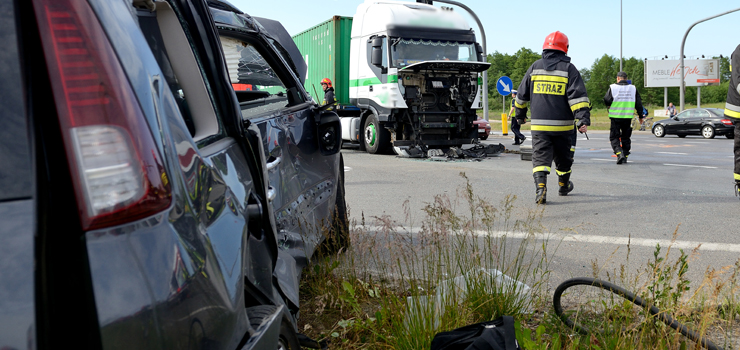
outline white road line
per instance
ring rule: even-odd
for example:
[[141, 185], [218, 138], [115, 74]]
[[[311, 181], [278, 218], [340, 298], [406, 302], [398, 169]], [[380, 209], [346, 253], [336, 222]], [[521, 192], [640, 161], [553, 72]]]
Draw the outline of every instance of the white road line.
[[679, 155], [688, 155], [688, 153], [671, 152], [654, 152], [658, 154], [662, 154]]
[[[490, 232], [479, 230], [471, 232], [476, 236], [481, 237], [522, 239], [529, 238], [554, 242], [593, 243], [597, 244], [626, 245], [654, 248], [658, 243], [663, 247], [671, 246], [674, 248], [689, 250], [699, 247], [698, 251], [710, 251], [733, 252], [740, 253], [740, 244], [719, 243], [692, 241], [686, 241], [678, 240], [637, 238], [591, 235], [564, 235], [551, 233], [539, 234], [533, 234], [522, 232], [516, 232], [494, 231]], [[420, 233], [422, 229], [415, 227], [410, 229], [399, 227], [394, 227], [390, 229], [397, 233]], [[385, 232], [387, 228], [379, 226], [369, 226], [354, 228], [363, 232], [369, 232], [378, 231]]]
[[607, 161], [614, 162], [616, 161], [616, 157], [615, 159], [605, 159], [595, 158], [591, 158], [591, 160], [603, 161]]
[[686, 141], [685, 143], [700, 144], [704, 144], [708, 142], [706, 141]]
[[351, 171], [352, 169], [351, 167], [347, 166], [345, 166], [344, 169], [345, 172]]
[[717, 167], [705, 166], [690, 165], [674, 164], [664, 164], [662, 165], [667, 166], [686, 167], [701, 168], [710, 169], [717, 169]]

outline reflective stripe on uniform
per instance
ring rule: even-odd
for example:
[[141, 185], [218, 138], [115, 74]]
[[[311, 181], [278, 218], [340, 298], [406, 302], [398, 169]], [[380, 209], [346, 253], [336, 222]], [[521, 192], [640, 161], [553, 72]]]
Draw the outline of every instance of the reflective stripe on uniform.
[[566, 125], [573, 126], [574, 124], [574, 120], [562, 120], [542, 119], [532, 119], [530, 123], [532, 124], [530, 125], [537, 125], [558, 126], [562, 126]]
[[730, 111], [732, 110], [725, 109], [724, 112], [724, 114], [730, 117], [740, 119], [740, 112]]
[[557, 170], [556, 171], [556, 172], [558, 176], [562, 176], [567, 174], [572, 173], [572, 170], [566, 171], [568, 172], [564, 172]]
[[734, 179], [738, 181], [740, 181], [740, 174], [735, 173], [734, 175]]
[[532, 131], [556, 131], [554, 132], [563, 131], [569, 131], [573, 130], [574, 126], [574, 120], [562, 120], [540, 119], [532, 119], [530, 123]]
[[542, 69], [533, 69], [531, 75], [547, 75], [565, 77], [569, 77], [569, 75], [567, 71], [554, 70], [550, 71]]
[[539, 172], [542, 171], [550, 173], [551, 168], [547, 166], [538, 166], [533, 168], [533, 173]]
[[726, 115], [733, 118], [740, 118], [740, 106], [738, 106], [728, 103], [726, 103], [724, 113]]
[[577, 98], [568, 100], [569, 105], [571, 106], [582, 103], [590, 103], [590, 101], [588, 97], [583, 97], [581, 98]]
[[531, 81], [539, 81], [556, 82], [568, 84], [568, 78], [566, 77], [557, 76], [553, 75], [531, 75]]
[[535, 125], [531, 125], [531, 131], [551, 131], [555, 132], [568, 131], [572, 131], [574, 127], [573, 125], [563, 126], [555, 126]]
[[571, 106], [571, 110], [574, 112], [579, 109], [584, 108], [588, 108], [590, 104], [589, 102], [582, 102]]
[[526, 103], [528, 103], [528, 101], [522, 100], [521, 99], [517, 97], [516, 99], [515, 97], [515, 107], [521, 109], [526, 108]]
[[568, 101], [572, 111], [574, 112], [579, 109], [584, 108], [588, 108], [590, 105], [590, 101], [588, 97], [581, 97], [583, 98], [579, 98], [571, 99]]

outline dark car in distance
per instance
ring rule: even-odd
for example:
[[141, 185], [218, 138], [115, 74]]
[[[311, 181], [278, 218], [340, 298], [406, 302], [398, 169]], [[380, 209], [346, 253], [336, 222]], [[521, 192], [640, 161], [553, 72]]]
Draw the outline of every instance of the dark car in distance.
[[679, 137], [685, 137], [688, 135], [700, 135], [708, 139], [714, 138], [716, 136], [724, 136], [728, 138], [734, 138], [734, 127], [731, 120], [725, 117], [723, 109], [711, 108], [696, 108], [683, 111], [672, 118], [656, 121], [652, 128], [652, 133], [657, 137], [663, 137], [666, 135], [676, 135]]
[[0, 349], [51, 349], [63, 344], [86, 349], [299, 349], [301, 341], [297, 331], [299, 275], [327, 234], [332, 231], [347, 240], [341, 139], [338, 116], [315, 104], [302, 86], [302, 60], [290, 57], [288, 45], [254, 19], [225, 2], [200, 0], [0, 0], [0, 158]]

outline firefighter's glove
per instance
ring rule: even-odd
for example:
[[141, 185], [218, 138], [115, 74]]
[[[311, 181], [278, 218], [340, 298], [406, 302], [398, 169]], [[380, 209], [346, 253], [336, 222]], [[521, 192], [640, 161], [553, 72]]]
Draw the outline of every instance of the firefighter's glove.
[[580, 133], [583, 133], [587, 132], [587, 128], [590, 124], [590, 120], [586, 118], [581, 118], [583, 119], [579, 119], [576, 125], [576, 127]]

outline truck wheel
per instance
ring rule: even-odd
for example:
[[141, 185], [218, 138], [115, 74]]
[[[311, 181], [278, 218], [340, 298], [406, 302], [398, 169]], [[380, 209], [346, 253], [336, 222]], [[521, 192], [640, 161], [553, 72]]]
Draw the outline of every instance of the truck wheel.
[[387, 148], [387, 147], [390, 142], [390, 133], [388, 130], [381, 126], [376, 115], [371, 113], [366, 120], [363, 129], [363, 141], [367, 152], [373, 154], [383, 153]]

